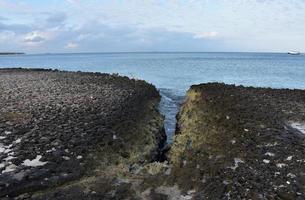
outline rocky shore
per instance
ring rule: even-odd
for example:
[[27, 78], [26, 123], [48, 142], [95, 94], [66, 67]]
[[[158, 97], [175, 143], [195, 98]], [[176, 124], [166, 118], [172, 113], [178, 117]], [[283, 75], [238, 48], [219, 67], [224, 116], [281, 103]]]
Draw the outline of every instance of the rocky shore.
[[177, 128], [171, 149], [163, 147], [166, 137], [164, 130], [164, 119], [158, 111], [160, 96], [155, 87], [145, 82], [115, 75], [95, 73], [67, 72], [52, 70], [0, 69], [0, 199], [87, 199], [91, 200], [106, 199], [145, 199], [149, 200], [162, 199], [174, 200], [209, 199], [305, 199], [305, 91], [297, 90], [246, 87], [213, 83], [191, 86], [177, 116]]
[[[115, 181], [118, 174], [133, 164], [141, 164], [148, 163], [158, 158], [160, 149], [166, 139], [163, 127], [163, 117], [159, 113], [157, 109], [160, 99], [159, 94], [155, 87], [143, 81], [131, 79], [114, 75], [95, 73], [67, 72], [37, 69], [0, 69], [0, 199], [33, 199], [38, 198], [63, 199], [59, 196], [43, 196], [57, 190], [63, 191], [70, 185], [76, 185], [78, 192], [71, 191], [67, 195], [67, 199], [74, 195], [83, 194], [76, 199], [82, 198], [86, 200], [86, 195], [107, 195], [107, 188], [111, 188]], [[105, 186], [96, 191], [88, 189], [89, 182], [97, 182]]]
[[305, 91], [297, 90], [278, 89], [245, 87], [212, 83], [212, 84], [193, 85], [187, 94], [187, 100], [183, 105], [178, 116], [177, 132], [169, 156], [173, 166], [171, 178], [184, 192], [192, 191], [192, 199], [305, 199]]

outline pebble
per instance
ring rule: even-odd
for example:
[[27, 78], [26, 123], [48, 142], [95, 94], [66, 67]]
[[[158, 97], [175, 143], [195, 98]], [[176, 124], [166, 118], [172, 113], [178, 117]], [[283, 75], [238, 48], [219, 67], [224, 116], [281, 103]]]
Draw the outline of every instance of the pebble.
[[171, 168], [169, 168], [165, 171], [165, 175], [170, 175], [171, 173]]
[[9, 135], [13, 132], [10, 131], [6, 131], [4, 133], [7, 135]]
[[6, 152], [5, 151], [6, 149], [2, 147], [0, 147], [0, 153]]
[[230, 183], [228, 181], [224, 180], [223, 183], [224, 185], [228, 185]]
[[287, 177], [294, 178], [296, 177], [296, 175], [291, 173], [289, 173], [288, 172]]
[[271, 163], [270, 162], [270, 160], [264, 159], [263, 162], [267, 164]]
[[13, 164], [12, 164], [8, 166], [6, 166], [5, 170], [2, 171], [2, 173], [7, 173], [15, 171], [17, 168], [17, 166]]
[[188, 193], [186, 194], [190, 195], [195, 193], [197, 191], [195, 190], [190, 190], [186, 192]]
[[31, 160], [27, 159], [23, 161], [22, 165], [27, 166], [33, 167], [42, 166], [46, 164], [48, 162], [42, 162], [39, 160], [43, 157], [41, 155], [37, 155], [35, 159]]
[[286, 160], [289, 161], [291, 161], [293, 156], [288, 156]]
[[286, 167], [288, 165], [284, 163], [278, 163], [275, 165], [279, 168]]
[[16, 144], [20, 143], [21, 142], [21, 138], [20, 138], [15, 141], [13, 142]]
[[66, 156], [63, 156], [62, 158], [67, 161], [70, 160], [70, 157]]
[[17, 157], [9, 156], [3, 159], [6, 161], [9, 161], [15, 159]]
[[236, 170], [236, 169], [239, 165], [239, 163], [244, 163], [244, 161], [239, 158], [234, 158], [234, 166], [228, 168], [232, 168], [230, 169]]
[[264, 155], [272, 157], [276, 156], [275, 155], [275, 154], [270, 152], [266, 152]]

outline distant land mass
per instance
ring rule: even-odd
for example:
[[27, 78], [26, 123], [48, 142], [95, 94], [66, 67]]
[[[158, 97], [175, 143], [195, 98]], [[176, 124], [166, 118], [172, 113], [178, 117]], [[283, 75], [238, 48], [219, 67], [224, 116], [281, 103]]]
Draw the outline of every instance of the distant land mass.
[[20, 52], [0, 52], [0, 55], [22, 55], [26, 53]]

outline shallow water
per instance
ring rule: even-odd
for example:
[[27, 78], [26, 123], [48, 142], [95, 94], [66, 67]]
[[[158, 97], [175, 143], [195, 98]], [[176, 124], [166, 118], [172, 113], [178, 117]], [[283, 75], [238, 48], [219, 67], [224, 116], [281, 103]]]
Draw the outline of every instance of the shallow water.
[[278, 88], [294, 88], [305, 89], [305, 55], [295, 56], [286, 54], [274, 53], [93, 53], [91, 54], [52, 54], [34, 55], [0, 56], [0, 68], [7, 67], [21, 67], [50, 68], [75, 71], [88, 71], [112, 73], [117, 73], [131, 77], [143, 79], [155, 85], [160, 91], [163, 98], [160, 105], [160, 110], [166, 116], [165, 125], [166, 131], [168, 135], [168, 142], [171, 142], [173, 132], [175, 129], [175, 117], [186, 91], [190, 85], [195, 84], [209, 82], [217, 82], [232, 83], [240, 85], [269, 87]]

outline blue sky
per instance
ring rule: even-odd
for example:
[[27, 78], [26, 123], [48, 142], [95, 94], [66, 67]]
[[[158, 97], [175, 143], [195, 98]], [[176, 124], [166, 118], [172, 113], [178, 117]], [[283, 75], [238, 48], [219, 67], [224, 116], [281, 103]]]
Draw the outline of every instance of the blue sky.
[[0, 0], [0, 51], [21, 51], [29, 53], [80, 52], [164, 51], [247, 51], [284, 52], [292, 50], [305, 51], [305, 0], [299, 0], [98, 0], [23, 0]]

